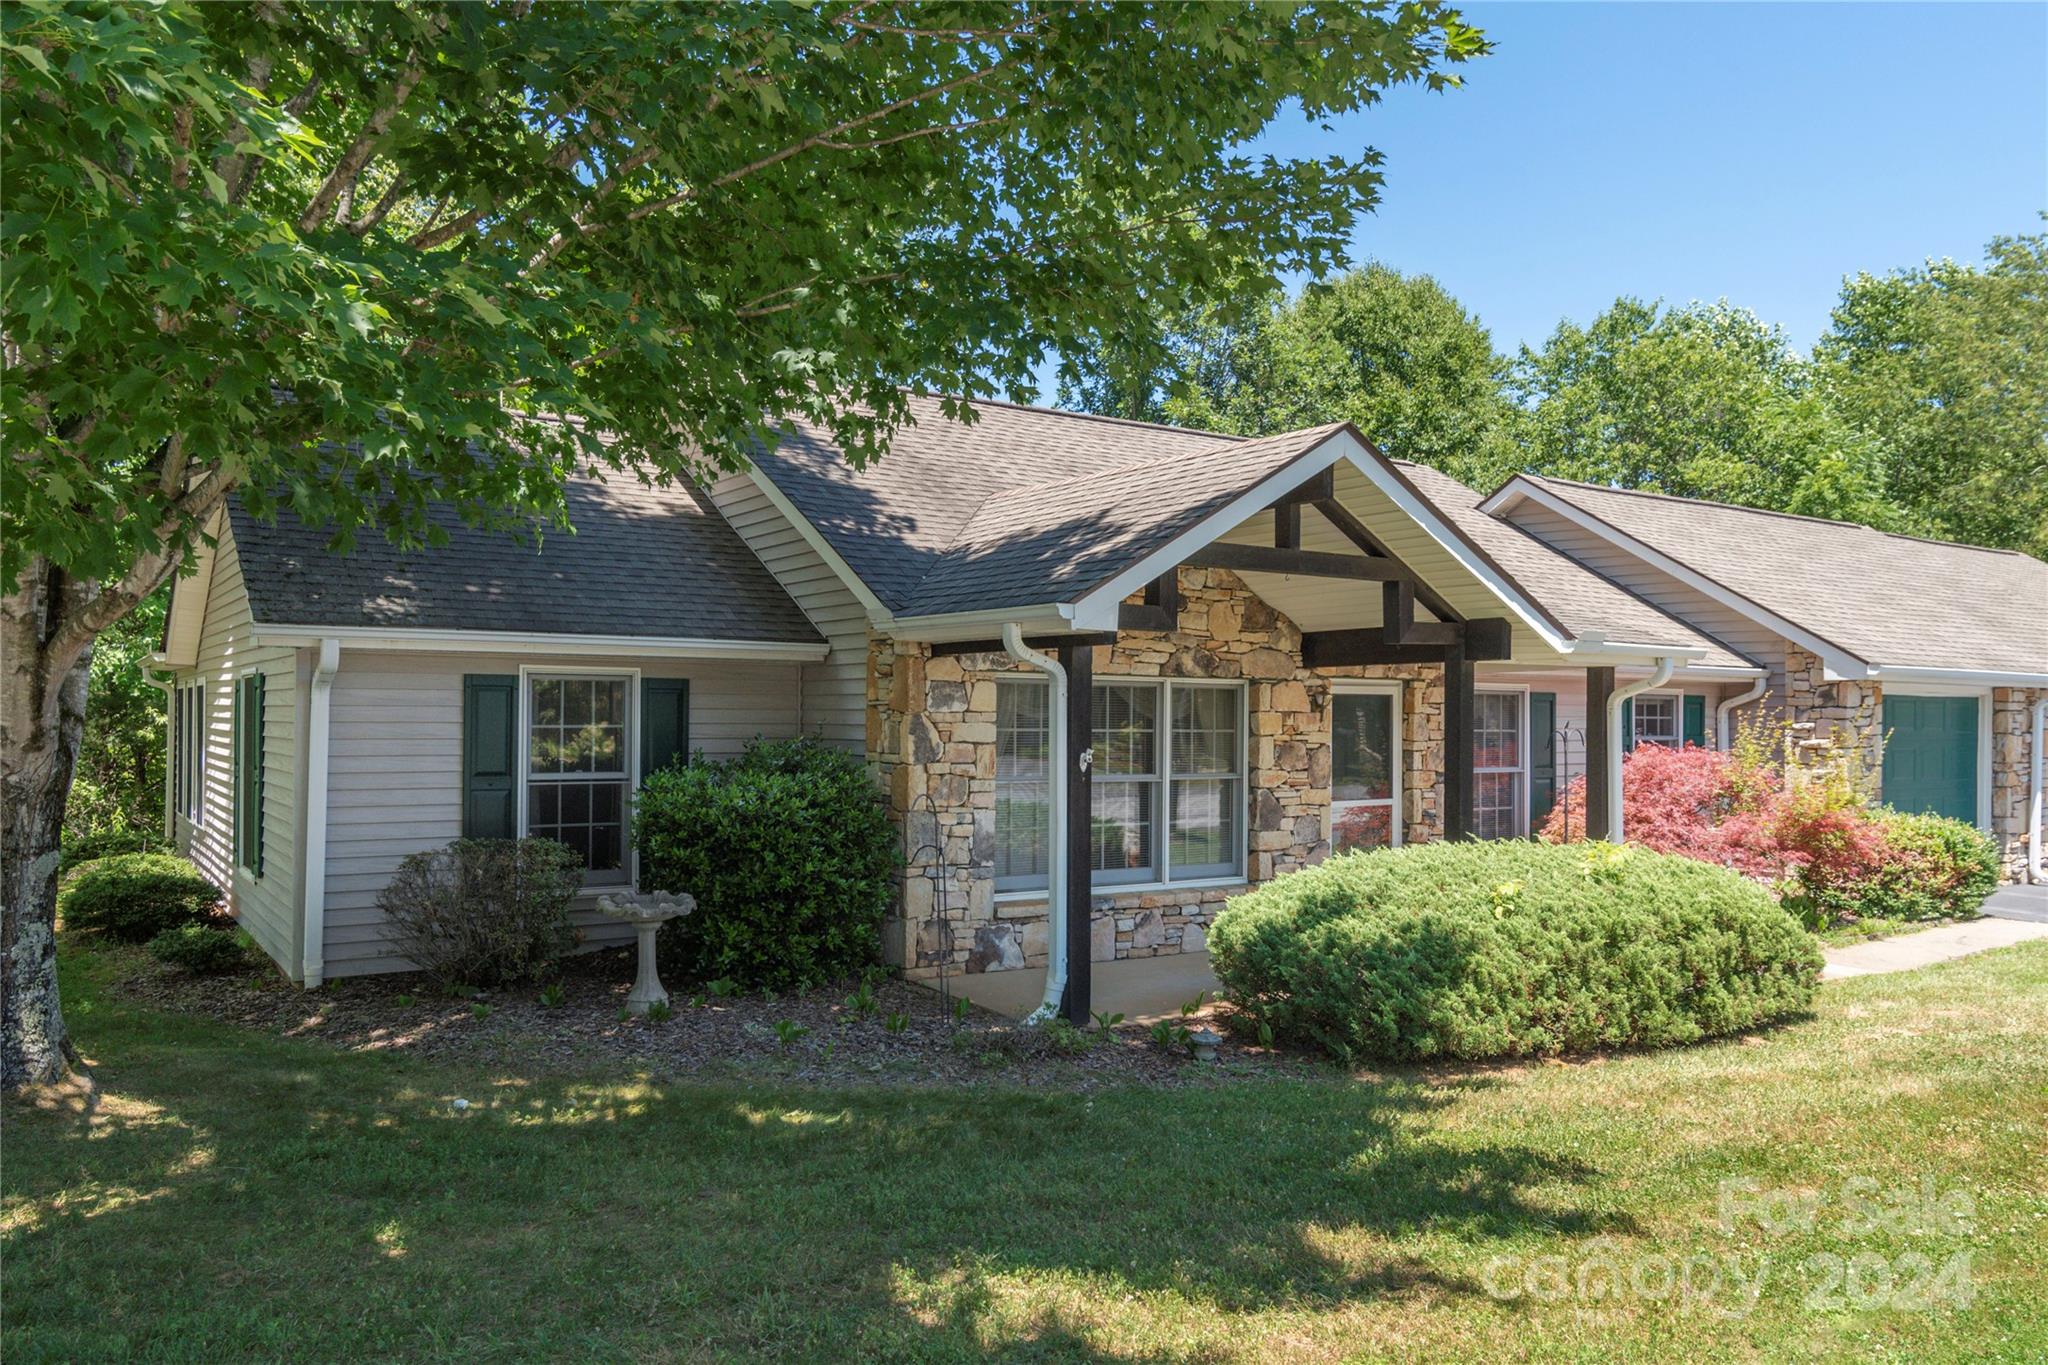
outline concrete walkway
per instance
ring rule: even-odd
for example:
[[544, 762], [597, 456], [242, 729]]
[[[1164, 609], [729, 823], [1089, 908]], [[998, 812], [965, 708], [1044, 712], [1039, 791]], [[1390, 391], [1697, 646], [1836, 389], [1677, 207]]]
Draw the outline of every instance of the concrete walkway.
[[1998, 918], [1985, 918], [1824, 951], [1824, 980], [1910, 970], [1988, 950], [2048, 937], [2048, 923]]

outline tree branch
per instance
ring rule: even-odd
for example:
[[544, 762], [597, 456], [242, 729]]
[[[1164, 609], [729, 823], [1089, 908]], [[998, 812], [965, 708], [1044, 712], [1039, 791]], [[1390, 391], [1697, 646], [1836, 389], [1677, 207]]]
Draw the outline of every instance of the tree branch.
[[361, 131], [325, 179], [298, 220], [297, 229], [302, 234], [309, 234], [322, 227], [344, 189], [351, 189], [368, 163], [377, 143], [423, 76], [426, 64], [415, 47], [385, 101], [374, 110]]

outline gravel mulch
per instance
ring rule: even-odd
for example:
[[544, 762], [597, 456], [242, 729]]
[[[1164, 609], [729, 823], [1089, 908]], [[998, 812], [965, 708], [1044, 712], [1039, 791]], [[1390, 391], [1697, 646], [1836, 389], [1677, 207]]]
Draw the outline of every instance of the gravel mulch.
[[1041, 1086], [1086, 1090], [1112, 1085], [1205, 1086], [1312, 1073], [1318, 1065], [1301, 1057], [1248, 1045], [1231, 1035], [1216, 1006], [1196, 1016], [1225, 1036], [1216, 1064], [1196, 1063], [1182, 1050], [1161, 1048], [1145, 1030], [1128, 1026], [1089, 1034], [1085, 1044], [1069, 1031], [1030, 1029], [972, 1007], [958, 1016], [936, 992], [892, 980], [875, 983], [870, 1013], [851, 1005], [852, 985], [789, 996], [714, 996], [670, 984], [674, 1014], [664, 1021], [620, 1018], [634, 972], [629, 948], [570, 958], [561, 975], [562, 1004], [543, 1006], [538, 988], [519, 988], [453, 997], [419, 975], [350, 978], [303, 992], [266, 967], [231, 976], [200, 978], [173, 971], [138, 953], [116, 989], [137, 1003], [354, 1051], [385, 1051], [534, 1072], [635, 1072], [657, 1079], [772, 1079], [824, 1085]]

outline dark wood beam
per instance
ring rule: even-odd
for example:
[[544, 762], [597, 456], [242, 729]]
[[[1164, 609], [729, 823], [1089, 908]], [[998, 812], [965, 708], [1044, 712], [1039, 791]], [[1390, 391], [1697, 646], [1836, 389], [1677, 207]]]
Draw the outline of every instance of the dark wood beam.
[[1410, 638], [1416, 624], [1414, 614], [1415, 603], [1414, 584], [1406, 579], [1384, 583], [1382, 597], [1382, 632], [1385, 640], [1390, 646], [1411, 642]]
[[1314, 502], [1315, 509], [1349, 541], [1367, 555], [1386, 559], [1401, 570], [1402, 575], [1414, 582], [1417, 600], [1439, 618], [1446, 621], [1459, 621], [1464, 619], [1460, 613], [1410, 569], [1342, 503], [1332, 497]]
[[1388, 644], [1380, 630], [1376, 628], [1309, 632], [1302, 636], [1304, 665], [1311, 669], [1342, 666], [1424, 663], [1443, 663], [1447, 647], [1441, 644]]
[[1073, 1026], [1086, 1028], [1092, 1020], [1092, 882], [1090, 859], [1092, 798], [1089, 767], [1082, 759], [1092, 742], [1092, 648], [1076, 644], [1062, 644], [1058, 657], [1068, 676], [1065, 756], [1068, 800], [1065, 827], [1054, 835], [1066, 841], [1066, 930], [1067, 980], [1063, 1012]]
[[1607, 714], [1610, 700], [1616, 688], [1616, 670], [1612, 667], [1587, 668], [1587, 717], [1585, 726], [1586, 796], [1581, 818], [1585, 835], [1590, 838], [1605, 838], [1611, 828], [1611, 806], [1605, 784], [1608, 765], [1609, 741]]
[[[1027, 647], [1041, 651], [1063, 648], [1070, 645], [1085, 648], [1112, 645], [1118, 640], [1115, 632], [1102, 632], [1044, 636], [1027, 636], [1024, 641]], [[931, 647], [931, 657], [945, 657], [969, 654], [1004, 652], [1004, 646], [999, 639], [935, 642]]]
[[1295, 502], [1277, 506], [1273, 509], [1274, 523], [1274, 548], [1297, 550], [1301, 548], [1301, 503]]
[[1474, 668], [1461, 646], [1455, 645], [1445, 650], [1444, 759], [1445, 812], [1444, 817], [1445, 838], [1454, 840], [1470, 837], [1474, 831], [1474, 716], [1476, 707]]
[[1305, 503], [1312, 504], [1334, 497], [1334, 468], [1326, 468], [1276, 500], [1271, 506], [1276, 510], [1291, 505], [1296, 507]]
[[1191, 566], [1228, 569], [1236, 571], [1371, 581], [1387, 581], [1409, 576], [1400, 566], [1386, 559], [1217, 542], [1192, 553], [1185, 562]]
[[1119, 606], [1118, 623], [1119, 631], [1145, 631], [1164, 632], [1176, 629], [1178, 614], [1160, 606], [1125, 603]]
[[1161, 607], [1172, 613], [1178, 613], [1181, 599], [1177, 568], [1167, 572], [1147, 585], [1143, 594], [1144, 605]]
[[1472, 618], [1463, 623], [1465, 648], [1468, 661], [1506, 661], [1512, 657], [1512, 628], [1508, 618]]

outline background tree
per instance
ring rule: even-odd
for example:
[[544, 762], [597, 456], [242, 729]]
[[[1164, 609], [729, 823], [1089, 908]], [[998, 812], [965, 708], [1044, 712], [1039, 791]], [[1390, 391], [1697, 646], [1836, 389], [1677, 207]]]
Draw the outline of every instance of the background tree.
[[1781, 329], [1724, 302], [1667, 309], [1624, 296], [1585, 327], [1563, 322], [1539, 351], [1524, 346], [1510, 373], [1509, 391], [1521, 413], [1516, 425], [1523, 467], [1541, 473], [1620, 487], [1885, 524], [1896, 516], [1883, 497], [1874, 452], [1833, 414], [1815, 386], [1812, 369], [1787, 343]]
[[111, 853], [145, 851], [162, 845], [167, 720], [164, 691], [151, 683], [143, 668], [149, 656], [160, 647], [169, 589], [160, 589], [142, 602], [136, 611], [101, 634], [92, 652], [88, 690], [89, 702], [63, 830], [63, 862], [66, 866]]
[[1888, 491], [1917, 532], [2048, 556], [2048, 235], [1994, 238], [1982, 268], [1943, 260], [1883, 276], [1860, 274], [1845, 281], [1829, 330], [1815, 349], [1830, 404], [1841, 420], [1872, 443]]
[[824, 424], [857, 462], [879, 454], [907, 411], [901, 385], [956, 394], [1024, 393], [1041, 359], [1114, 333], [1126, 297], [1203, 303], [1225, 283], [1330, 269], [1378, 189], [1377, 156], [1255, 159], [1232, 151], [1285, 110], [1315, 119], [1361, 107], [1392, 82], [1447, 83], [1447, 66], [1485, 51], [1482, 38], [1441, 4], [818, 3], [229, 5], [44, 0], [0, 6], [0, 156], [6, 164], [0, 555], [0, 776], [8, 819], [0, 854], [0, 1076], [10, 1088], [60, 1075], [67, 1049], [53, 968], [53, 880], [94, 641], [162, 584], [236, 491], [259, 516], [286, 506], [347, 544], [359, 530], [430, 541], [424, 509], [439, 498], [480, 526], [559, 524], [564, 474], [585, 463], [654, 478], [737, 458], [763, 430], [797, 413]]
[[1231, 315], [1214, 308], [1155, 327], [1164, 343], [1151, 352], [1127, 345], [1082, 359], [1095, 381], [1062, 389], [1061, 401], [1070, 406], [1242, 434], [1265, 434], [1335, 421], [1351, 421], [1391, 455], [1438, 467], [1469, 483], [1493, 483], [1513, 468], [1516, 454], [1508, 436], [1509, 409], [1501, 389], [1502, 366], [1485, 328], [1429, 276], [1407, 276], [1376, 262], [1329, 282], [1309, 285], [1290, 300], [1276, 290], [1255, 295]]

